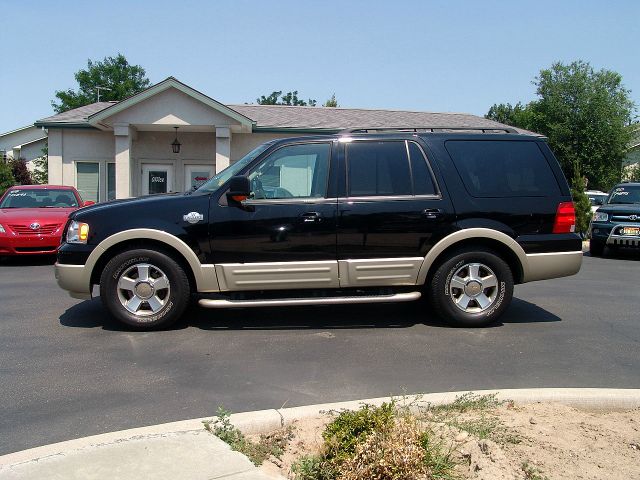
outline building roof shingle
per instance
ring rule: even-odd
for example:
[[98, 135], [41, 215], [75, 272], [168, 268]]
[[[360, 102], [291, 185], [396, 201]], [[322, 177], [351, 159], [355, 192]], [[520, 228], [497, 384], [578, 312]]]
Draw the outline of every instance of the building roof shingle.
[[42, 124], [52, 124], [56, 123], [65, 124], [73, 124], [88, 123], [88, 117], [93, 114], [103, 110], [119, 102], [115, 101], [109, 101], [105, 102], [97, 102], [70, 110], [48, 117], [42, 119], [37, 121], [35, 125]]
[[[227, 106], [236, 112], [254, 121], [258, 129], [278, 129], [339, 130], [353, 128], [423, 128], [428, 127], [475, 128], [505, 128], [509, 126], [478, 116], [465, 113], [448, 113], [390, 110], [373, 109], [293, 106], [246, 104], [232, 104]], [[119, 102], [110, 101], [94, 103], [39, 120], [37, 126], [89, 125], [88, 117]], [[520, 129], [515, 129], [522, 133], [532, 134], [532, 132]]]
[[257, 127], [266, 128], [283, 128], [336, 129], [361, 128], [400, 128], [443, 127], [462, 128], [466, 127], [479, 128], [505, 128], [506, 125], [474, 115], [461, 113], [443, 113], [391, 110], [361, 109], [322, 107], [308, 107], [273, 105], [227, 105], [232, 109], [254, 120]]

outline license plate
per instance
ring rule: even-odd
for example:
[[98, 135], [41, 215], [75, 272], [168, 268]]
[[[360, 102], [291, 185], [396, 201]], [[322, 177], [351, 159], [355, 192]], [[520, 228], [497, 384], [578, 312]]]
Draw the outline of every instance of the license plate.
[[640, 227], [623, 227], [622, 232], [623, 235], [638, 236], [640, 236]]

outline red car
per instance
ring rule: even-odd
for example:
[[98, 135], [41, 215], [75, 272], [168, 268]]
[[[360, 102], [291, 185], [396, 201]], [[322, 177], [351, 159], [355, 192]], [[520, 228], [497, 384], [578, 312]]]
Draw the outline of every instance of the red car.
[[75, 188], [66, 186], [40, 185], [31, 185], [27, 186], [15, 186], [8, 189], [0, 199], [0, 256], [9, 255], [54, 254], [58, 249], [66, 222], [69, 214], [79, 208], [93, 204], [95, 202], [83, 202], [81, 196]]

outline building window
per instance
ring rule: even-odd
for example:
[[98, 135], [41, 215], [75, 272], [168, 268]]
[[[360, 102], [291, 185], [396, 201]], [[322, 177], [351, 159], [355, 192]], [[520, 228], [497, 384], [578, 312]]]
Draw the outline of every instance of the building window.
[[90, 201], [99, 202], [100, 180], [100, 170], [98, 162], [76, 162], [76, 187], [85, 201]]
[[116, 199], [116, 172], [115, 163], [107, 163], [107, 177], [106, 181], [107, 187], [107, 195], [106, 200], [108, 201]]
[[0, 150], [0, 161], [6, 162], [7, 160], [7, 155], [5, 150]]

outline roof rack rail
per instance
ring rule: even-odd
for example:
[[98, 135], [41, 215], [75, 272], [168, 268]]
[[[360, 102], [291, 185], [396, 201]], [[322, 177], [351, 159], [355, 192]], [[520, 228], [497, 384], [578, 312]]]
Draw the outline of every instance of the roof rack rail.
[[502, 132], [514, 134], [520, 134], [515, 128], [509, 127], [461, 127], [439, 126], [422, 126], [420, 127], [374, 127], [352, 128], [344, 129], [338, 132], [342, 134], [351, 133], [358, 133], [379, 132], [390, 131], [411, 132], [416, 133], [424, 131], [434, 133], [437, 131], [449, 130], [447, 131], [480, 131], [483, 133], [488, 133]]

